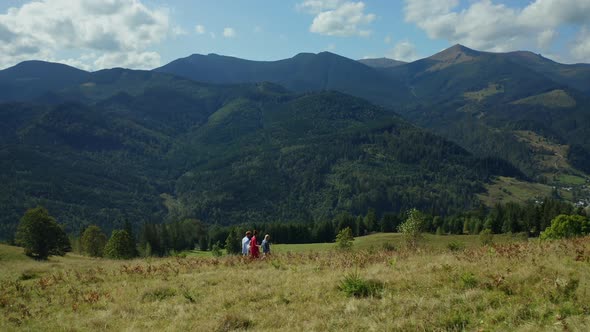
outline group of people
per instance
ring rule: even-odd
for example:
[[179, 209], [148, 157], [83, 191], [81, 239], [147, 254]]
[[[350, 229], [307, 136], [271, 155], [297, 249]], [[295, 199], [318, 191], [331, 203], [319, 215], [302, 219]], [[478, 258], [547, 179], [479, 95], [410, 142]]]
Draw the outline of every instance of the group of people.
[[267, 234], [265, 235], [261, 245], [258, 245], [257, 238], [257, 230], [247, 231], [242, 241], [242, 256], [249, 256], [253, 258], [260, 258], [260, 249], [262, 248], [263, 258], [270, 254], [270, 236]]

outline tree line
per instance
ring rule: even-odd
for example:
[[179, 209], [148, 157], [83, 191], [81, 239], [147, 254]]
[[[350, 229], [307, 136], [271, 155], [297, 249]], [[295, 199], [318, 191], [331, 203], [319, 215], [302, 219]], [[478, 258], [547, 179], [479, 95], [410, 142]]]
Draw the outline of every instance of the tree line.
[[[123, 229], [114, 230], [109, 238], [97, 225], [89, 225], [79, 235], [68, 238], [62, 228], [44, 207], [38, 207], [27, 211], [21, 219], [16, 236], [16, 243], [26, 248], [27, 255], [44, 260], [50, 255], [63, 254], [72, 249], [90, 256], [124, 259], [140, 256], [165, 256], [195, 249], [204, 251], [226, 249], [228, 253], [239, 253], [241, 240], [247, 230], [258, 230], [260, 234], [270, 234], [274, 243], [292, 244], [333, 242], [339, 232], [348, 228], [355, 237], [377, 232], [397, 232], [406, 218], [405, 214], [385, 213], [379, 216], [374, 209], [369, 209], [365, 215], [353, 215], [348, 212], [342, 212], [332, 219], [316, 222], [288, 222], [252, 223], [229, 226], [209, 225], [196, 219], [192, 219], [158, 224], [145, 222], [136, 233], [129, 221], [124, 222]], [[491, 209], [481, 205], [478, 209], [445, 217], [417, 211], [422, 222], [421, 231], [439, 234], [478, 234], [484, 230], [494, 234], [509, 233], [524, 233], [528, 236], [538, 236], [551, 225], [552, 220], [561, 215], [577, 215], [585, 217], [583, 209], [576, 209], [570, 204], [551, 198], [545, 198], [541, 203], [530, 202], [523, 204], [513, 203], [497, 204]]]

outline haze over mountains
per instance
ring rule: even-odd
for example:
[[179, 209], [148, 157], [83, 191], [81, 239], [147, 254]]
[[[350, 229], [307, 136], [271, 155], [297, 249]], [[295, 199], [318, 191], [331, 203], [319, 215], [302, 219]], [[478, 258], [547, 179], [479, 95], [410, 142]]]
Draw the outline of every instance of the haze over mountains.
[[[285, 60], [261, 62], [216, 55], [192, 55], [148, 72], [115, 68], [91, 73], [61, 64], [31, 61], [0, 71], [0, 172], [4, 186], [0, 191], [0, 237], [10, 236], [24, 208], [43, 203], [73, 231], [93, 222], [109, 230], [127, 219], [134, 223], [189, 218], [224, 224], [252, 221], [291, 220], [322, 220], [343, 211], [361, 214], [374, 207], [378, 214], [415, 207], [435, 213], [446, 214], [477, 207], [479, 199], [500, 175], [559, 187], [561, 174], [584, 179], [590, 170], [590, 65], [563, 65], [529, 52], [485, 53], [457, 45], [430, 57], [409, 63], [380, 59], [354, 61], [332, 53], [300, 54]], [[582, 186], [570, 200], [586, 197]]]

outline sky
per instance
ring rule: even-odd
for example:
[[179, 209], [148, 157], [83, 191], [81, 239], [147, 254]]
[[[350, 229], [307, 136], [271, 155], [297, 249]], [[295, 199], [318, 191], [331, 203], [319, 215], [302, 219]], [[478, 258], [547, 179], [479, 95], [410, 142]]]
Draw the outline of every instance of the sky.
[[213, 53], [255, 60], [277, 60], [291, 57], [299, 53], [329, 51], [354, 59], [380, 57], [411, 61], [426, 57], [458, 43], [477, 50], [498, 52], [529, 50], [562, 63], [590, 62], [590, 0], [282, 0], [0, 0], [0, 68], [7, 68], [25, 60], [41, 60], [65, 63], [86, 70], [122, 67], [137, 69], [152, 69], [188, 55]]

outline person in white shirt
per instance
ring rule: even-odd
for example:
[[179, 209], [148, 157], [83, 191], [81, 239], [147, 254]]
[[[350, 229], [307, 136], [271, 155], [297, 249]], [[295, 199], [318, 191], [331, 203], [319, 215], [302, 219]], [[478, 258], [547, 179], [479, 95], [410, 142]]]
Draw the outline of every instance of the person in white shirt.
[[244, 256], [248, 256], [250, 250], [249, 245], [250, 247], [250, 240], [252, 235], [250, 231], [247, 231], [244, 238], [242, 240], [242, 255]]

